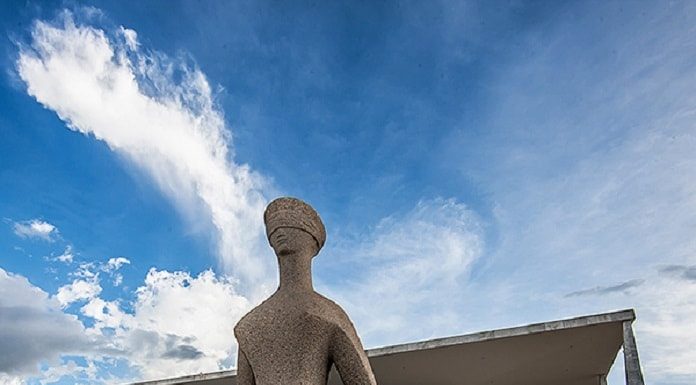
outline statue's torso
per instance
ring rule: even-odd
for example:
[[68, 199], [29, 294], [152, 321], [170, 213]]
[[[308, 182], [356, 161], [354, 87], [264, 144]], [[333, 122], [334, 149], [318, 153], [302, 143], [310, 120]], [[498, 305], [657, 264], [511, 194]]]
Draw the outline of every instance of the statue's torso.
[[244, 353], [253, 371], [256, 385], [325, 385], [331, 364], [331, 349], [332, 339], [337, 329], [343, 329], [351, 324], [341, 308], [333, 302], [314, 292], [309, 295], [298, 296], [287, 293], [277, 292], [241, 319], [235, 328], [235, 332], [240, 348]]

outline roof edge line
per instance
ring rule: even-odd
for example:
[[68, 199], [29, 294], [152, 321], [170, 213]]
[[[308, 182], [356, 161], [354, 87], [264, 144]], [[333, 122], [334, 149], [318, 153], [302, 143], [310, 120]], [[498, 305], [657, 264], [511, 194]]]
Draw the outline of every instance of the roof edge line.
[[408, 352], [412, 351], [432, 349], [465, 343], [479, 342], [503, 338], [535, 334], [548, 331], [569, 329], [615, 322], [632, 321], [636, 319], [634, 309], [624, 309], [619, 311], [589, 315], [553, 321], [537, 323], [501, 329], [498, 329], [455, 336], [394, 345], [370, 349], [366, 351], [369, 357], [374, 357]]
[[158, 380], [150, 380], [141, 382], [131, 383], [129, 385], [172, 385], [179, 384], [191, 381], [210, 380], [229, 377], [236, 376], [236, 368], [231, 370], [227, 370], [215, 372], [203, 373], [189, 375], [166, 379]]

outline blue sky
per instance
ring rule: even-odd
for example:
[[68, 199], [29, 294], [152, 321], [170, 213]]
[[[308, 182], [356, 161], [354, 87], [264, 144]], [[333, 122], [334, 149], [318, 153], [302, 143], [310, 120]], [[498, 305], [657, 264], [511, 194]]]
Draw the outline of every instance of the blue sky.
[[[264, 239], [261, 215], [266, 202], [282, 194], [300, 197], [318, 209], [328, 229], [328, 242], [314, 263], [315, 287], [347, 308], [367, 348], [624, 308], [637, 309], [635, 328], [647, 382], [682, 385], [696, 380], [693, 319], [696, 315], [696, 197], [694, 29], [696, 6], [687, 2], [387, 2], [383, 3], [239, 2], [10, 2], [0, 4], [0, 66], [0, 331], [0, 340], [17, 354], [0, 359], [0, 384], [112, 383], [226, 369], [234, 366], [236, 347], [231, 331], [235, 321], [276, 287], [275, 260]], [[618, 359], [609, 383], [623, 382]]]

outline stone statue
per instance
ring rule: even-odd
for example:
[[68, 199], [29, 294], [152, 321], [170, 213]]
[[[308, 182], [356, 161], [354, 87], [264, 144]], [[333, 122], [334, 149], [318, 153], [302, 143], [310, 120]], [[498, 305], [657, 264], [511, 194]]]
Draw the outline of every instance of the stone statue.
[[326, 238], [325, 228], [319, 216], [311, 206], [296, 198], [283, 197], [275, 200], [268, 205], [264, 214], [267, 237], [278, 259], [280, 275], [280, 283], [276, 292], [242, 318], [235, 327], [235, 335], [239, 344], [236, 385], [326, 385], [331, 365], [335, 365], [345, 385], [372, 385], [376, 384], [370, 365], [359, 338], [349, 318], [340, 306], [314, 291], [312, 284], [311, 261], [323, 246]]

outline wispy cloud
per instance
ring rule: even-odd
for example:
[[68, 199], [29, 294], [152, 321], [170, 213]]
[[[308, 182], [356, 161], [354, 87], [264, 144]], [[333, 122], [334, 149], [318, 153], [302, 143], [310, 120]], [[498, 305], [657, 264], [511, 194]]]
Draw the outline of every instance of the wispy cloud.
[[[217, 231], [217, 247], [221, 265], [244, 285], [254, 282], [254, 287], [262, 287], [269, 276], [269, 266], [258, 256], [268, 252], [264, 244], [262, 216], [265, 200], [262, 191], [266, 183], [265, 179], [245, 165], [232, 161], [231, 138], [221, 111], [216, 107], [210, 85], [202, 72], [189, 66], [182, 60], [172, 59], [159, 52], [143, 50], [137, 40], [137, 32], [126, 28], [111, 32], [75, 23], [73, 15], [66, 10], [55, 24], [39, 20], [33, 25], [30, 44], [21, 46], [17, 66], [18, 73], [27, 86], [27, 92], [47, 108], [54, 110], [70, 129], [103, 141], [112, 149], [148, 173], [164, 193], [190, 218], [206, 218]], [[46, 239], [53, 230], [47, 223], [20, 227], [22, 234], [43, 234]]]
[[625, 293], [631, 289], [641, 285], [646, 281], [642, 279], [633, 279], [616, 285], [606, 286], [598, 286], [588, 289], [581, 290], [572, 292], [565, 295], [565, 297], [587, 296], [594, 295], [604, 295], [618, 293]]
[[[696, 134], [696, 99], [693, 92], [696, 80], [687, 65], [696, 59], [692, 41], [696, 8], [690, 3], [675, 3], [673, 7], [655, 7], [649, 10], [606, 3], [600, 8], [581, 4], [578, 18], [560, 17], [551, 26], [526, 32], [520, 51], [490, 84], [492, 105], [481, 138], [463, 137], [453, 142], [450, 163], [460, 165], [462, 173], [486, 186], [495, 205], [496, 225], [500, 235], [489, 257], [485, 288], [510, 287], [498, 306], [508, 309], [500, 316], [527, 320], [544, 319], [635, 306], [638, 316], [636, 328], [647, 378], [673, 383], [692, 383], [696, 377], [691, 341], [696, 337], [691, 321], [696, 315], [692, 281], [650, 275], [657, 263], [684, 266], [670, 271], [683, 278], [696, 255], [693, 231], [696, 226]], [[594, 16], [600, 11], [606, 21], [599, 24]], [[496, 159], [483, 166], [474, 159]], [[599, 295], [620, 291], [627, 295]], [[532, 47], [544, 48], [529, 56]], [[634, 277], [646, 279], [640, 286]], [[470, 150], [461, 155], [463, 146]]]
[[13, 225], [14, 233], [18, 236], [24, 238], [30, 238], [41, 239], [47, 241], [52, 242], [58, 234], [58, 229], [52, 224], [39, 219], [26, 220], [28, 221], [16, 222]]
[[326, 288], [349, 310], [368, 346], [401, 342], [460, 332], [462, 327], [461, 305], [465, 300], [465, 288], [472, 265], [483, 253], [484, 243], [482, 225], [478, 216], [465, 205], [453, 199], [436, 199], [419, 201], [412, 209], [404, 213], [397, 213], [381, 220], [375, 228], [357, 241], [350, 240], [323, 258], [330, 258], [339, 277]]

